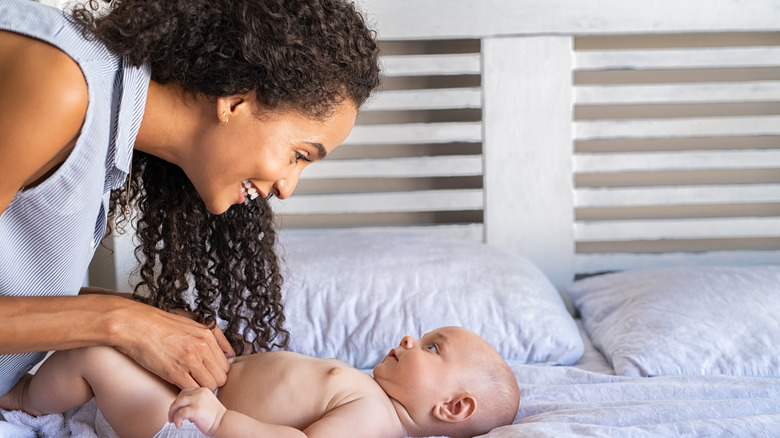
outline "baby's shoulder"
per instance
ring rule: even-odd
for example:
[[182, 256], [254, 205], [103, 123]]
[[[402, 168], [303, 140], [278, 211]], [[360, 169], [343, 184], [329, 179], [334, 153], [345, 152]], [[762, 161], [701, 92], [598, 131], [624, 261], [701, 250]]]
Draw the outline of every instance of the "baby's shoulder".
[[332, 380], [331, 385], [339, 395], [335, 398], [340, 400], [340, 404], [353, 403], [357, 401], [364, 405], [372, 405], [375, 409], [378, 407], [391, 407], [392, 404], [390, 399], [381, 387], [373, 378], [369, 373], [349, 366], [340, 366], [336, 365], [327, 371]]
[[349, 425], [349, 430], [353, 432], [359, 430], [362, 436], [391, 437], [400, 437], [405, 436], [397, 413], [391, 400], [371, 376], [362, 371], [356, 370], [363, 375], [355, 375], [356, 379], [341, 393], [341, 397], [334, 397], [338, 402], [333, 404], [326, 415], [340, 423], [345, 423]]

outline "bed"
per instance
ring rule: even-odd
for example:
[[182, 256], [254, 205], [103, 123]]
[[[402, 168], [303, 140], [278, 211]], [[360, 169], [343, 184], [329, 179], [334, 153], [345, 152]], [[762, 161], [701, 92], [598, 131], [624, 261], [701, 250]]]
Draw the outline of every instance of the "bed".
[[[460, 325], [474, 330], [491, 342], [513, 367], [523, 395], [514, 424], [491, 431], [486, 437], [557, 437], [780, 436], [780, 4], [775, 0], [712, 0], [620, 2], [601, 0], [427, 0], [360, 0], [383, 45], [384, 89], [367, 105], [350, 137], [329, 158], [305, 171], [294, 197], [276, 204], [286, 279], [284, 294], [292, 350], [318, 356], [336, 357], [368, 371], [405, 334], [419, 335], [441, 325]], [[109, 436], [91, 403], [63, 415], [31, 419], [18, 412], [3, 412], [17, 436]], [[95, 259], [90, 282], [129, 291], [131, 235], [112, 240], [109, 251]]]
[[385, 87], [359, 118], [360, 125], [331, 158], [308, 170], [294, 197], [278, 205], [288, 263], [287, 306], [295, 349], [340, 358], [364, 368], [378, 361], [401, 333], [419, 334], [440, 325], [456, 324], [471, 328], [491, 341], [514, 367], [523, 394], [514, 425], [489, 432], [488, 437], [564, 436], [780, 436], [780, 93], [780, 5], [777, 1], [631, 2], [585, 1], [363, 1], [364, 5], [383, 39]]

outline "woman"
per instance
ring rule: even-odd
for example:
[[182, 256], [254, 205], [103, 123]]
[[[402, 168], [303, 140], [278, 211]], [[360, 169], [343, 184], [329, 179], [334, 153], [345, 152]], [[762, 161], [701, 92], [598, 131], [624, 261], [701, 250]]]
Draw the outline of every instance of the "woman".
[[[113, 0], [107, 13], [98, 14], [96, 1], [74, 10], [72, 17], [28, 0], [3, 0], [0, 10], [0, 200], [0, 395], [4, 393], [44, 355], [36, 352], [93, 345], [112, 345], [151, 371], [179, 387], [205, 386], [213, 389], [223, 383], [229, 366], [225, 357], [286, 344], [279, 290], [281, 279], [273, 249], [275, 238], [266, 196], [288, 197], [305, 165], [323, 158], [347, 137], [354, 124], [358, 109], [378, 83], [377, 49], [372, 33], [349, 0]], [[133, 294], [140, 302], [80, 287], [90, 260], [112, 217], [127, 222], [131, 202], [136, 216], [141, 281]], [[171, 311], [192, 310], [199, 323]], [[214, 324], [218, 317], [227, 322], [221, 330]]]

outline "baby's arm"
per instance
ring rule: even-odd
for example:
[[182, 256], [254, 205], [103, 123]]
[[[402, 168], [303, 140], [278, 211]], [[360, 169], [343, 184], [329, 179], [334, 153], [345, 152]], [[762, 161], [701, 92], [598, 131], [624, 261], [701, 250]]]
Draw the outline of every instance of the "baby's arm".
[[385, 401], [366, 396], [346, 403], [332, 410], [304, 430], [307, 437], [325, 438], [366, 437], [403, 437], [407, 436], [393, 407]]
[[[303, 431], [287, 426], [264, 423], [239, 412], [226, 409], [208, 388], [191, 388], [182, 390], [172, 405], [169, 414], [169, 421], [180, 427], [185, 418], [195, 424], [204, 434], [218, 438], [223, 437], [277, 437], [282, 438], [293, 437], [297, 438], [306, 437], [313, 438], [336, 437], [341, 438], [353, 436], [391, 436], [393, 421], [384, 421], [382, 413], [389, 413], [385, 406], [370, 403], [365, 400], [356, 400], [333, 410]], [[293, 409], [296, 407], [284, 407]]]
[[181, 391], [170, 407], [168, 421], [180, 427], [185, 419], [195, 424], [202, 433], [214, 437], [277, 437], [282, 438], [293, 437], [298, 438], [307, 436], [301, 431], [291, 427], [265, 423], [233, 410], [227, 410], [211, 391], [206, 388], [189, 388]]

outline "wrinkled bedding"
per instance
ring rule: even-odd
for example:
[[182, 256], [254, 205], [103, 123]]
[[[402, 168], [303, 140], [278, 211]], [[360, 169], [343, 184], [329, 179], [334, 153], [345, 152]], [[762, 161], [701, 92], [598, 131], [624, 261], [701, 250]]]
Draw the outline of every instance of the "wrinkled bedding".
[[[285, 261], [289, 270], [283, 292], [293, 351], [319, 357], [334, 357], [368, 371], [403, 334], [420, 335], [440, 325], [459, 325], [474, 330], [492, 343], [513, 368], [521, 389], [521, 403], [514, 423], [486, 434], [489, 438], [519, 437], [780, 437], [780, 372], [777, 346], [780, 339], [780, 267], [729, 268], [724, 267], [637, 271], [602, 275], [575, 282], [568, 294], [582, 319], [574, 319], [550, 281], [528, 261], [480, 243], [445, 240], [431, 236], [349, 233], [285, 241]], [[20, 412], [2, 412], [7, 421], [0, 423], [0, 437], [115, 437], [92, 402], [64, 414], [34, 418]], [[639, 354], [626, 354], [642, 343], [654, 343], [658, 348], [638, 348]], [[652, 371], [631, 372], [633, 368]]]
[[5, 438], [66, 438], [70, 437], [79, 438], [117, 438], [115, 434], [98, 410], [97, 410], [94, 399], [84, 405], [73, 409], [63, 414], [52, 414], [39, 417], [33, 417], [21, 411], [7, 411], [0, 409], [5, 421], [0, 421], [0, 437]]
[[595, 348], [578, 320], [585, 345], [585, 353], [575, 365], [558, 367], [520, 364], [512, 364], [521, 389], [521, 405], [513, 425], [496, 429], [485, 436], [490, 438], [527, 437], [676, 437], [780, 437], [780, 379], [717, 375], [695, 376], [639, 377], [616, 376], [605, 357]]
[[[594, 348], [579, 320], [586, 352], [574, 366], [529, 365], [517, 363], [511, 364], [520, 384], [522, 398], [515, 424], [494, 430], [485, 436], [490, 438], [527, 437], [666, 437], [689, 436], [724, 437], [776, 437], [780, 435], [780, 379], [716, 375], [700, 376], [638, 377], [616, 376], [603, 355]], [[64, 437], [115, 438], [92, 401], [63, 415], [50, 415], [34, 418], [20, 412], [1, 412], [8, 421], [0, 423], [0, 436], [6, 438], [25, 437], [60, 438]]]
[[521, 403], [514, 424], [496, 429], [483, 436], [488, 438], [531, 437], [613, 437], [617, 438], [676, 437], [780, 437], [780, 379], [718, 375], [651, 377], [629, 377], [615, 375], [606, 358], [595, 348], [578, 320], [585, 345], [585, 353], [574, 366], [555, 366], [511, 364], [521, 388]]
[[664, 437], [687, 436], [725, 437], [777, 437], [780, 433], [780, 379], [726, 376], [625, 377], [598, 373], [575, 367], [557, 367], [516, 364], [513, 368], [521, 384], [521, 406], [513, 425], [497, 429], [485, 436], [493, 438], [522, 436], [527, 437]]

